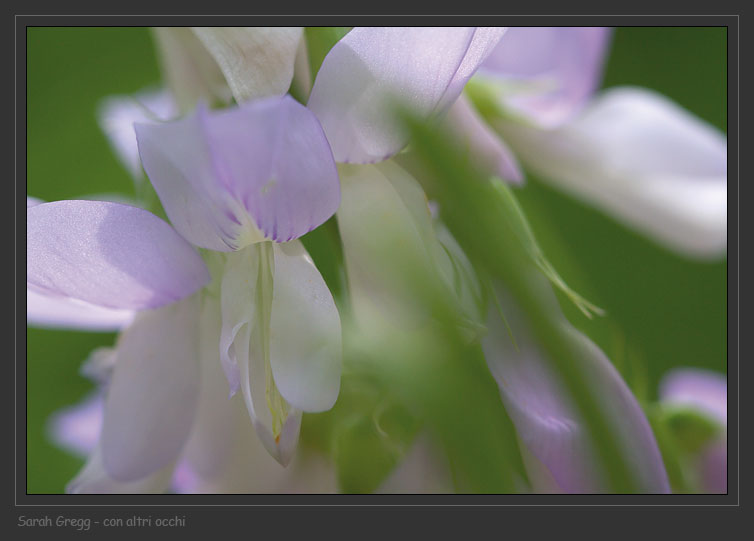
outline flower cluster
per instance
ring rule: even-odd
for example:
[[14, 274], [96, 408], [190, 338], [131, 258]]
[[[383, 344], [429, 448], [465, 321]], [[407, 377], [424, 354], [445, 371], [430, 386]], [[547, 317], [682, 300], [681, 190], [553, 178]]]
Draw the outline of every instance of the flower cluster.
[[[83, 369], [99, 386], [85, 404], [57, 416], [54, 431], [60, 443], [89, 456], [86, 465], [68, 487], [69, 492], [212, 492], [335, 491], [337, 487], [330, 464], [296, 452], [304, 414], [331, 410], [339, 397], [347, 327], [421, 329], [432, 318], [414, 302], [417, 292], [395, 276], [403, 271], [384, 257], [383, 237], [446, 300], [470, 343], [479, 344], [517, 434], [530, 490], [550, 492], [603, 492], [610, 488], [584, 417], [547, 359], [549, 354], [504, 281], [480, 274], [426, 195], [421, 169], [413, 168], [410, 129], [403, 112], [439, 128], [482, 172], [515, 185], [525, 181], [520, 161], [547, 180], [579, 196], [672, 249], [693, 257], [714, 258], [726, 254], [726, 138], [662, 96], [640, 88], [615, 88], [596, 95], [611, 34], [606, 28], [362, 28], [348, 30], [316, 65], [311, 35], [298, 28], [158, 28], [154, 33], [168, 89], [105, 102], [101, 110], [102, 127], [142, 193], [148, 177], [168, 221], [141, 205], [87, 200], [45, 202], [27, 198], [27, 320], [30, 325], [120, 331], [115, 347], [95, 351]], [[564, 317], [551, 286], [567, 288], [546, 264], [531, 279], [551, 317], [587, 368], [584, 378], [598, 391], [598, 406], [612, 428], [637, 491], [660, 493], [671, 490], [663, 459], [643, 409], [606, 356]], [[338, 303], [300, 238], [334, 217], [347, 277], [347, 305]], [[446, 490], [392, 479], [385, 490]], [[416, 464], [427, 463], [427, 451], [418, 447], [421, 456], [409, 455]]]

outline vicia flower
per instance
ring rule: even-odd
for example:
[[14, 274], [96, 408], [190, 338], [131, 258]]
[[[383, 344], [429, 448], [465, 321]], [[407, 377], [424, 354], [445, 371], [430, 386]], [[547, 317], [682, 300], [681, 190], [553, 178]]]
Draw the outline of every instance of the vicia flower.
[[[665, 98], [649, 90], [629, 87], [609, 89], [593, 98], [592, 94], [598, 88], [609, 39], [609, 30], [604, 28], [510, 28], [474, 77], [476, 101], [498, 108], [497, 113], [486, 112], [492, 126], [530, 169], [565, 190], [591, 203], [670, 248], [689, 256], [712, 258], [724, 255], [727, 241], [727, 142], [723, 134]], [[481, 124], [475, 111], [460, 111], [477, 140], [490, 137], [489, 129]], [[507, 150], [502, 141], [486, 146], [494, 152], [508, 160]], [[498, 170], [498, 174], [505, 178], [506, 170]]]
[[[256, 101], [234, 109], [212, 114], [201, 108], [193, 115], [177, 122], [139, 125], [137, 131], [142, 162], [176, 230], [155, 216], [136, 207], [98, 201], [64, 201], [39, 205], [27, 211], [28, 243], [27, 278], [29, 288], [47, 296], [112, 309], [138, 311], [135, 320], [119, 337], [112, 383], [108, 386], [102, 435], [88, 467], [116, 482], [135, 482], [173, 468], [195, 422], [200, 379], [200, 352], [215, 351], [222, 360], [233, 392], [240, 388], [260, 440], [277, 461], [288, 464], [296, 444], [302, 411], [320, 411], [330, 408], [338, 395], [340, 369], [340, 322], [331, 294], [297, 238], [321, 223], [333, 213], [339, 201], [337, 174], [327, 142], [315, 117], [292, 99], [285, 97]], [[215, 310], [220, 331], [214, 337], [199, 320], [202, 313]], [[213, 251], [205, 254], [207, 265], [186, 240]]]
[[692, 412], [702, 417], [715, 428], [698, 441], [694, 438], [687, 438], [688, 458], [689, 466], [685, 469], [691, 473], [691, 483], [697, 487], [699, 492], [727, 494], [727, 382], [724, 375], [706, 370], [685, 368], [673, 370], [664, 377], [660, 385], [660, 403], [664, 411], [670, 415], [687, 412]]
[[336, 492], [335, 471], [323, 458], [305, 449], [298, 451], [288, 467], [282, 468], [269, 453], [249, 425], [249, 417], [241, 396], [227, 397], [227, 381], [221, 367], [217, 345], [221, 326], [219, 304], [204, 294], [198, 323], [200, 376], [197, 402], [190, 434], [175, 462], [155, 473], [134, 481], [119, 481], [108, 475], [101, 464], [101, 450], [96, 446], [101, 436], [105, 398], [115, 360], [115, 351], [109, 348], [97, 349], [84, 365], [82, 373], [95, 380], [99, 388], [80, 404], [59, 412], [51, 419], [50, 432], [54, 441], [75, 454], [88, 457], [87, 464], [69, 484], [66, 491], [74, 493], [139, 493], [172, 491], [179, 493], [287, 493]]

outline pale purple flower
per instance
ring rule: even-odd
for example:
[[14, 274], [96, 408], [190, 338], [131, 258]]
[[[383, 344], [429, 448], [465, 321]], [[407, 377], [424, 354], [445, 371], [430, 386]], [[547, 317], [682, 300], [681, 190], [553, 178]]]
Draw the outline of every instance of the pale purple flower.
[[[520, 179], [520, 170], [507, 146], [487, 127], [464, 98], [458, 99], [465, 83], [496, 47], [503, 48], [503, 29], [383, 29], [361, 28], [352, 30], [327, 54], [314, 85], [308, 106], [318, 115], [330, 141], [337, 161], [363, 163], [385, 160], [400, 150], [407, 141], [389, 109], [399, 103], [429, 118], [449, 110], [447, 120], [475, 157], [494, 172], [510, 179]], [[482, 294], [468, 260], [449, 234], [433, 224], [425, 195], [415, 179], [391, 160], [377, 164], [341, 166], [342, 200], [338, 215], [352, 302], [357, 318], [369, 325], [420, 326], [425, 316], [412, 300], [412, 294], [381, 256], [386, 249], [373, 239], [374, 230], [401, 241], [403, 257], [413, 257], [410, 266], [426, 269], [426, 277], [447, 289], [447, 298], [456, 303], [474, 334], [483, 328], [484, 317], [479, 314]], [[506, 341], [510, 335], [498, 315], [488, 320], [488, 334], [483, 343], [490, 369], [501, 384], [501, 394], [517, 428], [526, 452], [539, 467], [531, 469], [535, 489], [583, 492], [607, 490], [604, 476], [594, 468], [594, 455], [581, 420], [574, 413], [566, 393], [549, 372], [533, 339], [524, 332], [518, 338], [526, 349], [519, 351]], [[609, 361], [587, 338], [572, 331], [574, 341], [594, 368], [594, 376], [607, 392], [601, 397], [619, 436], [640, 489], [647, 492], [668, 492], [668, 482], [656, 442], [642, 410]], [[583, 101], [584, 88], [553, 93], [575, 104]], [[546, 476], [553, 480], [549, 488], [536, 482]], [[552, 311], [560, 315], [558, 304], [553, 302]]]
[[382, 161], [400, 151], [407, 142], [407, 135], [395, 115], [394, 106], [409, 107], [415, 113], [426, 117], [443, 114], [460, 95], [464, 86], [504, 34], [505, 28], [451, 27], [447, 28], [361, 27], [353, 29], [334, 46], [321, 64], [307, 105], [318, 117], [332, 146], [336, 162], [361, 164]]
[[492, 82], [499, 98], [511, 112], [522, 116], [527, 120], [545, 128], [557, 127], [573, 117], [587, 102], [599, 85], [610, 36], [610, 29], [602, 27], [512, 27], [480, 67], [477, 77], [486, 79]]
[[724, 256], [727, 244], [727, 141], [722, 133], [657, 93], [646, 89], [627, 87], [609, 89], [593, 97], [599, 83], [609, 40], [609, 30], [604, 28], [546, 28], [515, 28], [508, 31], [480, 68], [473, 80], [493, 95], [504, 114], [492, 120], [495, 129], [532, 171], [561, 188], [587, 201], [666, 246], [689, 256], [708, 258]]
[[[141, 160], [176, 230], [149, 212], [135, 207], [100, 201], [63, 201], [38, 205], [27, 210], [28, 246], [27, 287], [44, 295], [114, 309], [139, 311], [134, 320], [119, 336], [113, 378], [107, 390], [101, 438], [72, 491], [152, 489], [167, 481], [195, 426], [201, 383], [200, 361], [208, 357], [227, 370], [232, 391], [241, 388], [257, 434], [274, 459], [287, 465], [295, 449], [302, 412], [329, 410], [338, 395], [340, 375], [340, 321], [330, 292], [297, 237], [325, 221], [339, 205], [338, 177], [326, 139], [314, 116], [288, 97], [274, 97], [213, 114], [204, 110], [177, 122], [138, 125]], [[205, 254], [206, 265], [185, 238], [204, 248], [222, 250]], [[208, 311], [214, 313], [217, 330], [201, 317]]]
[[[505, 322], [493, 302], [487, 320], [489, 332], [481, 342], [489, 368], [499, 385], [502, 399], [517, 431], [525, 464], [533, 489], [538, 492], [601, 493], [608, 489], [605, 473], [596, 466], [596, 455], [584, 422], [580, 418], [567, 391], [550, 367], [542, 347], [535, 339], [524, 318], [503, 288], [497, 287], [496, 293], [505, 315]], [[583, 374], [591, 388], [599, 390], [598, 401], [617, 438], [630, 472], [639, 490], [650, 493], [666, 493], [670, 490], [666, 472], [655, 438], [644, 413], [622, 378], [601, 350], [566, 320], [550, 287], [542, 277], [541, 293], [551, 307], [551, 311], [570, 338], [572, 345], [589, 367]]]
[[190, 433], [178, 456], [166, 466], [151, 474], [134, 481], [119, 481], [111, 477], [102, 464], [101, 451], [97, 445], [101, 432], [104, 407], [104, 390], [111, 380], [106, 365], [107, 351], [94, 355], [85, 365], [85, 371], [102, 386], [80, 404], [57, 413], [51, 420], [51, 435], [56, 443], [78, 455], [88, 457], [87, 465], [68, 485], [67, 492], [130, 493], [162, 492], [169, 490], [180, 493], [266, 493], [289, 492], [294, 493], [335, 492], [337, 487], [334, 468], [321, 457], [310, 453], [297, 453], [288, 467], [281, 466], [269, 453], [249, 425], [247, 411], [240, 396], [227, 398], [227, 382], [220, 364], [217, 345], [221, 323], [218, 303], [205, 295], [199, 317], [198, 330], [200, 351], [198, 357], [200, 375], [197, 402]]
[[660, 403], [665, 407], [688, 409], [703, 415], [721, 427], [720, 435], [704, 445], [692, 459], [697, 481], [702, 492], [727, 494], [727, 380], [725, 375], [707, 370], [685, 368], [672, 370], [663, 379], [660, 384]]
[[94, 392], [89, 395], [80, 403], [56, 412], [50, 420], [50, 430], [52, 439], [60, 446], [72, 453], [86, 457], [95, 449], [101, 432], [104, 407], [104, 400], [101, 392]]

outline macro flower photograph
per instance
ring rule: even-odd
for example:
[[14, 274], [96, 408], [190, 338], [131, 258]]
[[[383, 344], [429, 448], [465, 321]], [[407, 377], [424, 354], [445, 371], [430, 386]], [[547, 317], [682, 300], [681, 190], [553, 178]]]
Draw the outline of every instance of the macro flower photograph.
[[728, 494], [727, 163], [728, 34], [726, 26], [563, 26], [456, 27], [227, 27], [28, 27], [26, 31], [26, 493], [31, 494]]

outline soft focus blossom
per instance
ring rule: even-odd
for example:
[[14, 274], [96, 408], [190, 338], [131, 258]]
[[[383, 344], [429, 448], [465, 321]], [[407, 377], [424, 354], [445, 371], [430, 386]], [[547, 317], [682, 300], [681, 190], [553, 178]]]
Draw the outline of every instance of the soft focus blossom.
[[[419, 329], [431, 323], [432, 309], [421, 295], [431, 290], [451, 311], [465, 341], [480, 346], [516, 432], [531, 490], [538, 492], [600, 493], [609, 489], [586, 425], [505, 286], [478, 271], [431, 207], [418, 176], [393, 158], [412, 149], [399, 113], [404, 109], [445, 129], [477, 167], [513, 183], [524, 181], [519, 163], [675, 249], [693, 256], [717, 257], [726, 253], [726, 137], [661, 96], [643, 89], [612, 89], [596, 96], [610, 36], [606, 28], [353, 28], [330, 49], [312, 84], [302, 28], [227, 28], [158, 28], [153, 32], [169, 90], [110, 99], [101, 105], [100, 120], [117, 156], [139, 184], [145, 171], [171, 224], [142, 208], [108, 201], [27, 201], [27, 320], [30, 325], [121, 331], [114, 347], [95, 351], [81, 371], [99, 384], [83, 404], [57, 414], [50, 425], [54, 440], [89, 459], [67, 489], [71, 492], [336, 492], [335, 465], [312, 449], [296, 449], [304, 412], [325, 412], [335, 405], [341, 385], [341, 320], [331, 293], [300, 239], [335, 214], [347, 280], [346, 303], [356, 322], [382, 331]], [[667, 474], [651, 428], [636, 399], [603, 352], [566, 320], [546, 278], [534, 270], [542, 300], [588, 368], [582, 376], [593, 390], [639, 491], [669, 493]], [[451, 466], [423, 434], [380, 487], [379, 492], [450, 492], [453, 488]], [[703, 375], [685, 372], [666, 379], [661, 392], [663, 404], [697, 408], [725, 427], [725, 387]], [[702, 450], [697, 459], [700, 483], [712, 493], [726, 490], [724, 437]], [[305, 107], [285, 93], [294, 89], [309, 98]]]
[[[133, 483], [151, 476], [165, 479], [164, 470], [172, 468], [193, 427], [201, 378], [199, 351], [214, 351], [227, 370], [232, 392], [241, 387], [253, 423], [264, 446], [281, 463], [288, 464], [296, 444], [302, 410], [319, 411], [330, 408], [338, 394], [340, 367], [340, 322], [332, 297], [304, 248], [294, 239], [325, 220], [338, 203], [337, 174], [325, 139], [314, 117], [289, 98], [274, 98], [211, 116], [203, 111], [178, 123], [146, 124], [138, 129], [143, 164], [180, 236], [161, 220], [142, 209], [108, 202], [66, 201], [39, 205], [28, 210], [28, 282], [30, 289], [111, 308], [142, 311], [119, 337], [114, 374], [108, 388], [101, 439], [85, 470], [88, 485], [74, 484], [76, 490], [96, 489], [104, 476], [115, 482]], [[207, 267], [183, 237], [206, 247], [235, 252], [206, 254], [214, 279], [208, 291], [186, 297], [211, 280]], [[220, 334], [207, 336], [207, 326], [198, 320], [209, 302], [222, 318]], [[164, 145], [160, 135], [178, 129], [185, 145]], [[291, 211], [296, 198], [308, 198], [309, 205], [299, 213]], [[269, 129], [278, 135], [271, 140], [264, 137]], [[290, 241], [280, 245], [265, 239]], [[308, 172], [302, 178], [296, 167]], [[312, 207], [321, 200], [320, 211]]]
[[706, 370], [685, 368], [671, 371], [663, 379], [660, 385], [660, 403], [666, 408], [692, 411], [703, 416], [719, 427], [718, 433], [694, 452], [691, 460], [700, 492], [726, 494], [727, 490], [727, 380], [724, 375]]
[[[549, 365], [542, 347], [534, 338], [532, 331], [504, 288], [496, 287], [496, 296], [503, 310], [504, 317], [494, 302], [489, 309], [488, 333], [482, 341], [487, 363], [500, 388], [502, 398], [518, 432], [522, 453], [532, 487], [536, 492], [601, 493], [608, 489], [605, 473], [598, 468], [594, 449], [586, 426], [577, 413], [572, 399]], [[639, 492], [667, 493], [670, 489], [659, 449], [645, 415], [630, 390], [604, 353], [588, 338], [573, 327], [564, 317], [549, 284], [543, 278], [539, 289], [567, 334], [574, 349], [586, 362], [588, 369], [584, 376], [598, 392], [599, 403], [614, 430]]]
[[[512, 180], [520, 180], [520, 171], [508, 147], [487, 128], [464, 97], [453, 103], [479, 65], [499, 68], [515, 56], [515, 36], [509, 58], [502, 54], [506, 37], [489, 29], [451, 33], [444, 29], [354, 29], [339, 42], [322, 63], [308, 105], [320, 118], [339, 162], [365, 163], [384, 160], [399, 151], [406, 140], [396, 122], [387, 111], [398, 102], [427, 117], [451, 108], [446, 123], [468, 142], [470, 152], [492, 171]], [[384, 250], [370, 236], [377, 223], [390, 224], [388, 238], [398, 238], [403, 245], [401, 255], [418, 258], [411, 263], [426, 270], [427, 278], [436, 273], [472, 326], [483, 326], [481, 292], [468, 294], [478, 287], [472, 272], [459, 275], [464, 267], [462, 250], [448, 251], [449, 242], [439, 242], [421, 187], [396, 164], [389, 162], [371, 166], [359, 165], [341, 167], [342, 203], [337, 214], [348, 272], [351, 300], [357, 315], [374, 326], [376, 313], [400, 326], [417, 324], [409, 291], [402, 289], [388, 262], [383, 261]], [[597, 470], [584, 428], [569, 406], [567, 394], [552, 379], [525, 329], [523, 338], [531, 343], [524, 352], [498, 342], [509, 336], [499, 316], [491, 318], [484, 351], [493, 374], [510, 384], [501, 386], [502, 395], [513, 417], [527, 452], [539, 460], [559, 491], [578, 492], [605, 491], [605, 477]], [[608, 389], [601, 398], [618, 430], [642, 492], [668, 492], [669, 486], [657, 445], [645, 416], [621, 378], [604, 355], [587, 338], [574, 332], [574, 342], [595, 367], [599, 386]], [[563, 81], [563, 88], [551, 89], [537, 101], [520, 101], [521, 107], [541, 110], [546, 123], [566, 116], [565, 102], [576, 109], [596, 86], [596, 77], [585, 85], [578, 79]], [[549, 78], [573, 75], [571, 67], [579, 62], [579, 51], [556, 51], [557, 39], [540, 44], [541, 49], [562, 57], [566, 65], [540, 66]], [[605, 46], [607, 31], [596, 28], [584, 40], [590, 48]], [[602, 57], [598, 50], [587, 62], [597, 75]], [[461, 53], [454, 54], [455, 38], [471, 42]], [[531, 400], [543, 401], [540, 410], [531, 410]], [[530, 374], [521, 374], [519, 367], [529, 366]], [[434, 55], [440, 44], [448, 51]], [[552, 310], [560, 313], [555, 301]], [[368, 308], [370, 317], [362, 315]]]
[[609, 89], [593, 97], [599, 83], [609, 40], [608, 28], [515, 28], [506, 33], [474, 77], [493, 97], [502, 113], [490, 121], [502, 138], [530, 168], [544, 179], [589, 202], [668, 247], [688, 256], [710, 258], [725, 256], [727, 242], [727, 141], [722, 133], [655, 92], [631, 87]]

